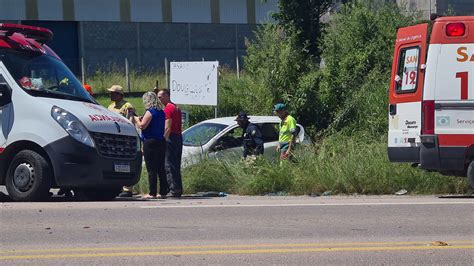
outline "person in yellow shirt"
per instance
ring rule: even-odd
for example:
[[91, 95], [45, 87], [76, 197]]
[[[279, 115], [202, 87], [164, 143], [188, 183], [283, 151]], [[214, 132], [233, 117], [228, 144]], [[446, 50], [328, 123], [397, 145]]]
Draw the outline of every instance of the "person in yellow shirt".
[[111, 104], [108, 107], [109, 110], [119, 114], [125, 117], [129, 117], [129, 112], [134, 112], [134, 108], [133, 108], [132, 104], [125, 100], [124, 99], [123, 90], [122, 86], [118, 85], [113, 85], [113, 86], [108, 89], [107, 89], [110, 93]]
[[279, 144], [276, 151], [280, 153], [280, 161], [288, 158], [291, 156], [294, 149], [297, 136], [298, 130], [295, 118], [292, 117], [288, 112], [285, 104], [279, 103], [275, 105], [273, 110], [278, 116], [281, 120], [279, 130]]
[[[111, 104], [108, 107], [109, 110], [116, 113], [128, 118], [134, 114], [135, 112], [133, 105], [124, 99], [123, 90], [122, 86], [118, 85], [114, 85], [107, 89], [110, 93]], [[133, 187], [124, 186], [121, 193], [117, 197], [133, 197]]]

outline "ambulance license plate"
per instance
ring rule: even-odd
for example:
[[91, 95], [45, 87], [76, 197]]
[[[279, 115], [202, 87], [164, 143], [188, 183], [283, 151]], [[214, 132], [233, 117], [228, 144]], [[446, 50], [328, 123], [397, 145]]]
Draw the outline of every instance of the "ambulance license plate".
[[117, 172], [126, 173], [130, 173], [130, 164], [128, 163], [114, 163], [114, 171]]

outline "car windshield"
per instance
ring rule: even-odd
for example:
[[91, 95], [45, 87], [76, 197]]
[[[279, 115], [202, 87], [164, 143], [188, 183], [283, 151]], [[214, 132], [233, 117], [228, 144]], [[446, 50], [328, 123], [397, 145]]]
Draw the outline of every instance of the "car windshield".
[[15, 80], [20, 86], [24, 90], [32, 96], [54, 98], [91, 102], [96, 102], [83, 87], [77, 79], [63, 63], [63, 62], [51, 56], [40, 53], [17, 51], [10, 49], [0, 49], [0, 58], [6, 65]]
[[220, 132], [228, 126], [226, 125], [214, 123], [203, 123], [192, 126], [183, 132], [183, 145], [188, 146], [200, 146], [205, 144]]

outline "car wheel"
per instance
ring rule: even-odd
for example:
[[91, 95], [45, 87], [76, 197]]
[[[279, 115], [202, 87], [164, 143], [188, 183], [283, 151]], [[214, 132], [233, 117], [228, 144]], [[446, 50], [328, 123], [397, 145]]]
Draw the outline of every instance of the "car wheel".
[[30, 150], [24, 150], [15, 155], [7, 170], [6, 183], [6, 188], [11, 199], [15, 201], [36, 201], [45, 199], [50, 196], [49, 191], [51, 186], [52, 174], [51, 167], [45, 158], [37, 152]]
[[93, 201], [109, 201], [114, 199], [121, 192], [121, 188], [110, 188], [106, 189], [76, 189], [74, 190], [75, 196], [78, 200]]
[[472, 189], [473, 188], [474, 190], [474, 159], [469, 165], [468, 169], [467, 170], [467, 176], [470, 183]]

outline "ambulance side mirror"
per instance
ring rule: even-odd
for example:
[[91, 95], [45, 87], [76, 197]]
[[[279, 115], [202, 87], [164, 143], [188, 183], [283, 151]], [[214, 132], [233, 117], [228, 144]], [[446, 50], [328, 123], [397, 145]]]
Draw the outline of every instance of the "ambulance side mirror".
[[11, 91], [8, 85], [4, 83], [0, 83], [0, 107], [1, 107], [11, 102]]

